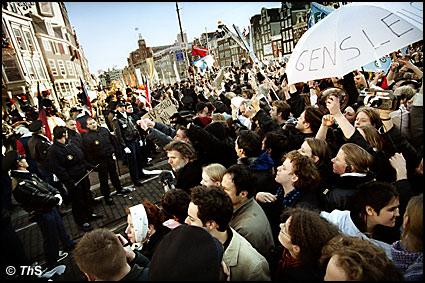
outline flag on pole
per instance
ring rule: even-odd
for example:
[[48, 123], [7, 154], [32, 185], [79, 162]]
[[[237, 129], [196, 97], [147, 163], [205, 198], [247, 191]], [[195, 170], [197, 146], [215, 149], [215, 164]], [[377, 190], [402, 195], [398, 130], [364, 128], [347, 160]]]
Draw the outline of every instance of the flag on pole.
[[47, 120], [47, 116], [46, 111], [43, 106], [42, 99], [42, 95], [40, 89], [40, 84], [41, 83], [37, 82], [37, 91], [36, 96], [38, 100], [38, 108], [39, 114], [38, 119], [41, 120], [42, 123], [45, 128], [45, 135], [50, 139], [48, 140], [52, 141], [52, 134]]
[[151, 111], [152, 110], [150, 98], [150, 93], [149, 80], [147, 77], [146, 79], [145, 95], [146, 97], [146, 105], [148, 109], [148, 111]]
[[210, 68], [212, 67], [215, 61], [212, 55], [208, 55], [206, 56], [201, 58], [193, 62], [193, 66], [194, 64], [199, 69], [202, 74], [206, 74], [205, 73], [207, 67]]
[[325, 6], [316, 2], [312, 2], [311, 6], [310, 13], [308, 20], [308, 29], [309, 29], [314, 25], [333, 11], [335, 10], [334, 8], [327, 6]]
[[83, 105], [85, 105], [89, 110], [90, 116], [92, 116], [92, 107], [91, 103], [90, 98], [87, 92], [81, 77], [80, 76], [80, 81], [82, 93], [82, 99]]
[[208, 49], [204, 48], [200, 48], [196, 46], [193, 46], [192, 49], [192, 55], [194, 56], [199, 55], [201, 57], [205, 57], [207, 55]]
[[173, 65], [174, 73], [175, 71], [176, 81], [178, 82], [182, 81], [180, 79], [179, 73], [177, 67], [176, 61], [174, 61]]

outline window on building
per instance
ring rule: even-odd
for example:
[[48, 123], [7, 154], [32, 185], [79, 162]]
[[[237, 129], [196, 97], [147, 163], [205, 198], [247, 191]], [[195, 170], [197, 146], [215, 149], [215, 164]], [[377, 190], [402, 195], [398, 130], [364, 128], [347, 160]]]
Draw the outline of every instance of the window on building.
[[24, 31], [24, 34], [27, 41], [28, 45], [31, 50], [35, 50], [34, 42], [32, 38], [31, 33], [28, 31]]
[[21, 30], [17, 28], [13, 28], [13, 32], [17, 41], [18, 45], [19, 45], [21, 50], [28, 50], [27, 46], [26, 45], [22, 36]]
[[32, 63], [30, 60], [24, 60], [25, 65], [27, 73], [27, 74], [30, 78], [31, 80], [35, 80], [36, 78], [36, 77]]
[[57, 60], [58, 65], [60, 72], [63, 76], [66, 76], [66, 71], [64, 62], [61, 60]]
[[51, 59], [48, 59], [49, 66], [51, 70], [53, 76], [57, 76], [58, 74], [57, 68], [56, 67], [55, 60]]
[[280, 23], [271, 23], [271, 36], [279, 35], [280, 34], [281, 26], [280, 28]]
[[64, 49], [64, 54], [67, 54], [68, 56], [69, 52], [69, 46], [66, 44], [63, 45]]
[[49, 52], [53, 50], [51, 48], [50, 41], [47, 39], [42, 39], [43, 44], [45, 51], [49, 51]]
[[55, 36], [54, 31], [51, 24], [48, 20], [45, 19], [45, 22], [48, 35], [52, 36], [53, 37]]
[[68, 70], [68, 74], [70, 75], [74, 75], [74, 71], [73, 67], [74, 68], [71, 61], [66, 61], [67, 68]]
[[57, 46], [55, 42], [52, 41], [50, 42], [52, 47], [52, 52], [55, 54], [59, 53], [58, 52]]
[[34, 64], [39, 78], [42, 79], [46, 79], [45, 73], [44, 72], [40, 61], [38, 60], [34, 60]]
[[63, 54], [61, 55], [65, 54], [64, 48], [62, 43], [57, 43], [60, 54]]
[[15, 56], [7, 56], [3, 55], [2, 60], [2, 66], [7, 79], [10, 82], [18, 81], [23, 80], [23, 77], [19, 67]]

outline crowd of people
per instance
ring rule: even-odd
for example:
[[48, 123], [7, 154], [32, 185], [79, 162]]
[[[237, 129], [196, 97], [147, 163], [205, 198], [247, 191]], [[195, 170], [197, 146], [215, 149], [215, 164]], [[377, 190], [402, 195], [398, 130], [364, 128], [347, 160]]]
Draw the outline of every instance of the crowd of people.
[[[423, 179], [423, 46], [422, 42], [409, 46], [409, 55], [392, 54], [393, 62], [388, 73], [356, 70], [344, 76], [288, 85], [284, 62], [271, 62], [262, 66], [245, 61], [225, 68], [212, 68], [203, 76], [190, 69], [190, 79], [167, 85], [153, 85], [149, 99], [129, 87], [98, 96], [96, 111], [89, 113], [81, 105], [59, 113], [47, 102], [46, 109], [57, 125], [50, 127], [53, 142], [47, 138], [45, 126], [33, 115], [13, 116], [11, 111], [3, 128], [3, 198], [2, 221], [6, 225], [2, 236], [12, 243], [5, 252], [12, 255], [9, 264], [27, 262], [24, 250], [16, 236], [8, 211], [12, 194], [38, 225], [42, 233], [48, 270], [53, 270], [65, 252], [72, 252], [77, 265], [89, 280], [228, 280], [232, 281], [331, 280], [423, 280], [423, 196], [421, 186]], [[128, 166], [132, 183], [142, 187], [151, 156], [162, 151], [166, 154], [172, 173], [159, 205], [147, 200], [128, 209], [128, 226], [123, 235], [95, 227], [89, 222], [103, 216], [92, 213], [96, 202], [90, 191], [89, 172], [96, 171], [99, 175], [101, 193], [106, 204], [114, 204], [108, 182], [109, 177], [118, 195], [129, 194], [118, 178], [116, 161], [121, 160]], [[72, 242], [65, 229], [59, 211], [62, 202], [71, 204], [74, 221], [86, 233], [78, 243]], [[165, 99], [170, 99], [178, 110], [167, 124], [149, 119], [145, 114]]]

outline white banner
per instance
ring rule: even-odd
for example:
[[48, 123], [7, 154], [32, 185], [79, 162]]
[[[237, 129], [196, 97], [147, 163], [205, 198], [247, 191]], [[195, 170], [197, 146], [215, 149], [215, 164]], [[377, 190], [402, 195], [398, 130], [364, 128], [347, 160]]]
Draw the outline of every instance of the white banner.
[[374, 3], [361, 2], [351, 3], [335, 10], [303, 34], [294, 49], [287, 66], [288, 84], [324, 78], [344, 76], [348, 73], [408, 45], [423, 40], [423, 2], [388, 2]]
[[161, 122], [161, 123], [169, 125], [170, 123], [170, 118], [173, 114], [177, 112], [177, 108], [175, 106], [169, 98], [168, 98], [164, 100], [159, 104], [153, 108], [153, 110], [145, 114], [142, 118], [148, 118], [154, 121]]

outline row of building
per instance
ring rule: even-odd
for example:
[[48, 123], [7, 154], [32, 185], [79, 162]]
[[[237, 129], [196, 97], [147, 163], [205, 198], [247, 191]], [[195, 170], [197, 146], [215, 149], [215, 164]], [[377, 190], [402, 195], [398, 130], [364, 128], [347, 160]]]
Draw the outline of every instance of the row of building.
[[[148, 47], [144, 39], [139, 37], [137, 49], [130, 53], [127, 59], [127, 65], [122, 71], [122, 76], [119, 80], [130, 86], [135, 87], [146, 81], [145, 77], [149, 78], [154, 82], [173, 83], [180, 80], [187, 79], [188, 73], [188, 65], [195, 59], [191, 55], [191, 50], [193, 45], [209, 49], [209, 54], [213, 55], [217, 67], [223, 67], [241, 63], [242, 58], [248, 59], [249, 55], [245, 51], [229, 34], [217, 30], [211, 32], [207, 31], [187, 44], [187, 38], [182, 42], [180, 34], [174, 43], [168, 46]], [[260, 13], [250, 17], [250, 26], [245, 30], [246, 40], [251, 43], [256, 56], [261, 60], [280, 60], [291, 53], [301, 36], [308, 28], [307, 21], [311, 2], [282, 2], [280, 8], [267, 9], [263, 8]], [[335, 8], [347, 2], [322, 2], [321, 4]], [[150, 71], [149, 61], [153, 57], [154, 67], [154, 72]], [[142, 76], [142, 82], [136, 76], [140, 69]], [[103, 80], [104, 87], [108, 87], [108, 81]], [[109, 71], [101, 74], [105, 77], [109, 76]], [[115, 74], [120, 70], [110, 70]], [[230, 22], [228, 28], [233, 30]]]
[[[174, 43], [165, 46], [149, 47], [139, 33], [138, 48], [130, 53], [127, 59], [127, 66], [121, 70], [114, 68], [95, 76], [90, 73], [87, 60], [82, 47], [79, 43], [77, 35], [70, 22], [64, 2], [2, 2], [2, 107], [12, 98], [16, 101], [37, 105], [36, 93], [38, 84], [43, 93], [49, 95], [59, 110], [66, 103], [75, 104], [80, 80], [84, 81], [88, 89], [95, 89], [99, 84], [107, 89], [114, 80], [124, 86], [138, 87], [149, 78], [151, 82], [173, 83], [188, 78], [188, 67], [197, 57], [192, 57], [191, 50], [194, 45], [208, 49], [210, 54], [214, 56], [216, 68], [240, 63], [242, 58], [249, 58], [248, 54], [236, 42], [230, 35], [219, 30], [203, 33], [189, 44], [186, 34], [178, 35]], [[280, 59], [291, 52], [300, 37], [307, 29], [307, 16], [310, 9], [310, 2], [282, 2], [280, 8], [269, 9], [263, 8], [260, 13], [251, 17], [249, 28], [244, 32], [259, 60], [269, 60]], [[322, 4], [334, 6], [337, 2], [329, 2]], [[229, 29], [234, 30], [229, 22]]]
[[73, 104], [77, 102], [76, 95], [82, 79], [90, 90], [97, 86], [96, 78], [89, 72], [88, 63], [75, 31], [71, 25], [64, 2], [2, 2], [2, 108], [12, 99], [21, 103], [38, 104], [36, 97], [38, 84], [43, 95], [47, 95], [51, 98], [58, 109], [62, 108], [65, 102]]

